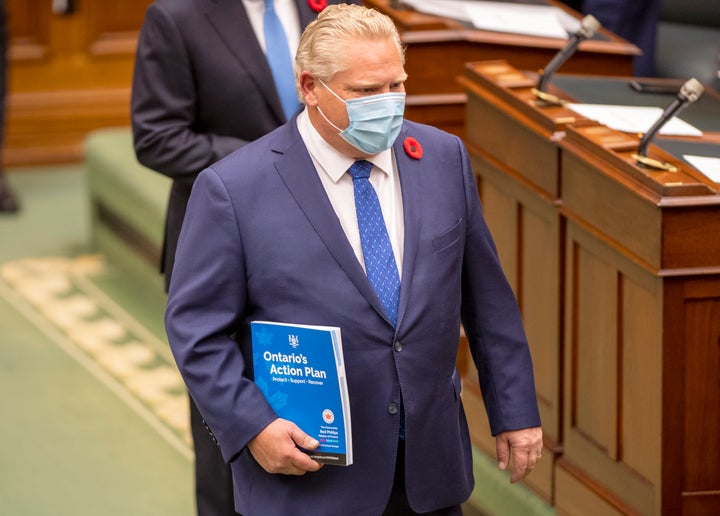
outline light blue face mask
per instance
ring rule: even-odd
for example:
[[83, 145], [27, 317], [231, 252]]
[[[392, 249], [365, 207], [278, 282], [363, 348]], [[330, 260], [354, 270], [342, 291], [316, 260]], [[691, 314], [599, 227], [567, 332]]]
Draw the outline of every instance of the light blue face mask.
[[398, 136], [402, 125], [406, 96], [404, 92], [387, 93], [345, 100], [341, 98], [321, 81], [319, 82], [345, 105], [349, 120], [349, 126], [344, 130], [340, 129], [328, 119], [318, 106], [318, 111], [329, 124], [339, 131], [339, 135], [348, 143], [357, 149], [369, 155], [376, 154], [390, 148]]

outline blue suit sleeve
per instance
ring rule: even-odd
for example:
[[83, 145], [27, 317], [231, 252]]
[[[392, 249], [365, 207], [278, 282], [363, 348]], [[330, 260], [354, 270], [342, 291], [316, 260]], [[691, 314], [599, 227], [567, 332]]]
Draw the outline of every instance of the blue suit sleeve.
[[505, 431], [540, 426], [531, 357], [516, 298], [507, 280], [499, 260], [495, 245], [483, 215], [476, 184], [467, 153], [462, 143], [458, 141], [462, 155], [467, 211], [467, 231], [462, 280], [462, 321], [470, 346], [472, 356], [478, 370], [481, 389], [493, 436]]
[[249, 357], [245, 357], [233, 336], [242, 321], [246, 290], [242, 243], [232, 204], [225, 186], [212, 169], [208, 169], [199, 175], [191, 196], [176, 255], [175, 266], [171, 283], [165, 320], [169, 342], [180, 371], [199, 409], [220, 445], [225, 460], [229, 461], [239, 453], [255, 435], [277, 417], [254, 382], [248, 378]]

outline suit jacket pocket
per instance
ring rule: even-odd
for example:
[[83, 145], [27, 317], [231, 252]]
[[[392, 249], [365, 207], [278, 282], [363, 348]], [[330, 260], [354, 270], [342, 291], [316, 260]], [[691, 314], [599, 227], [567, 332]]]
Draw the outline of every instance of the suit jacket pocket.
[[456, 224], [436, 237], [432, 241], [434, 250], [439, 251], [451, 245], [460, 239], [463, 234], [464, 227], [463, 224], [463, 219], [459, 219]]

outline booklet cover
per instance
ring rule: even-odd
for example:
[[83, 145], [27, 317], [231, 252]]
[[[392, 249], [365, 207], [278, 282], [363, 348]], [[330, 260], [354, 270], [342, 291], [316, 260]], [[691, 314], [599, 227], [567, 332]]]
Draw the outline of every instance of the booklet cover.
[[340, 328], [336, 327], [300, 325], [265, 321], [252, 321], [251, 326], [254, 373], [254, 380], [278, 416], [293, 422], [305, 432], [319, 441], [321, 446], [307, 453], [315, 460], [325, 464], [349, 465], [353, 462], [351, 432], [350, 411], [342, 349]]

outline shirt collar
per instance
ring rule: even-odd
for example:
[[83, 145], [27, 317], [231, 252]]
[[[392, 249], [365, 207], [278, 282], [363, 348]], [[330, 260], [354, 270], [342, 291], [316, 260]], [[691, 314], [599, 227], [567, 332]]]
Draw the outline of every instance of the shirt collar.
[[[341, 153], [327, 143], [311, 123], [306, 108], [298, 115], [297, 122], [299, 131], [309, 152], [316, 162], [336, 184], [356, 160]], [[393, 152], [391, 148], [365, 159], [390, 177], [393, 170]]]

